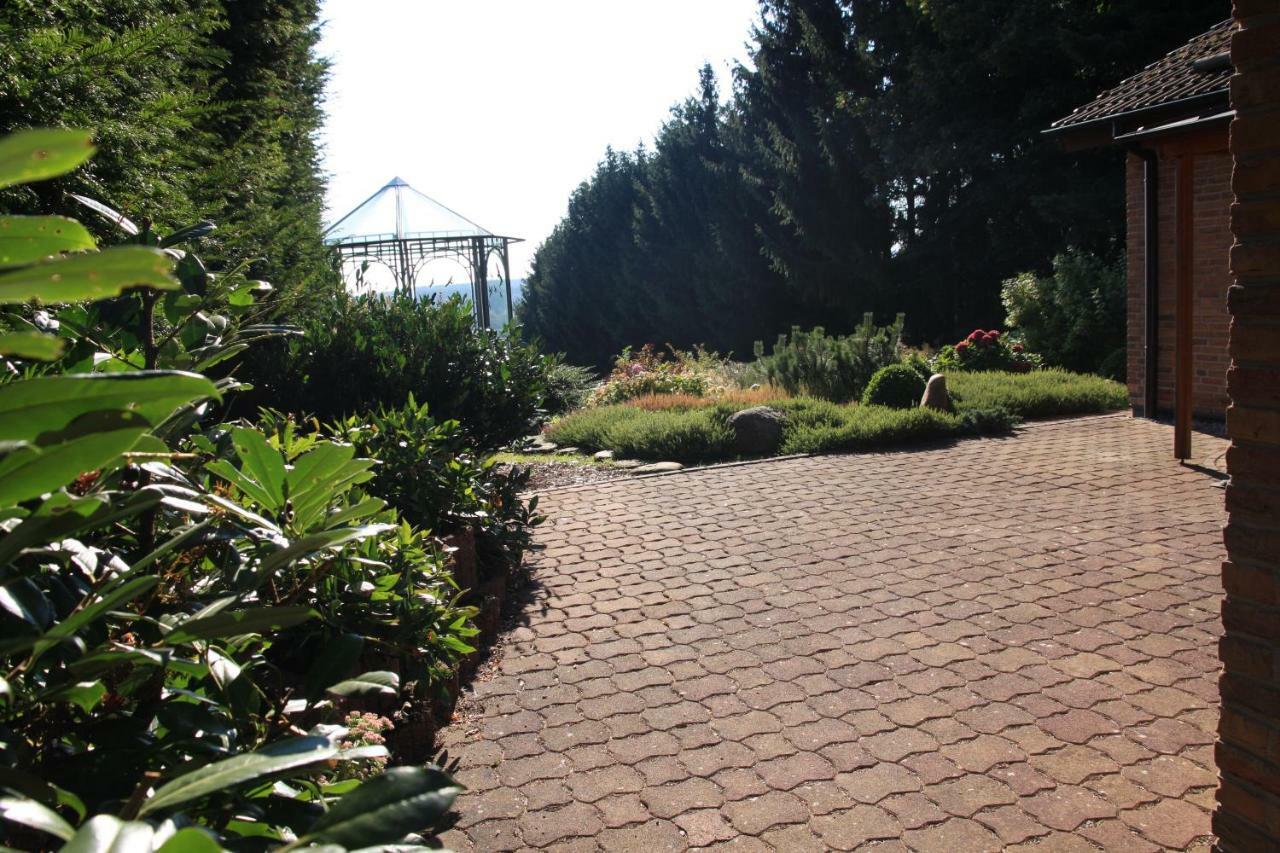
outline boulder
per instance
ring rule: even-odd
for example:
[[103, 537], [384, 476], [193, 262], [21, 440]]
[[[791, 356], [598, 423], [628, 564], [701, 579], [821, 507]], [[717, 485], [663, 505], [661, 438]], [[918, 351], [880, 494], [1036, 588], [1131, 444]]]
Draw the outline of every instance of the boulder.
[[672, 472], [682, 470], [684, 466], [680, 463], [672, 461], [664, 461], [642, 465], [631, 470], [636, 475]]
[[730, 416], [727, 423], [734, 433], [733, 450], [736, 454], [751, 456], [774, 454], [781, 442], [785, 413], [767, 406], [757, 406], [737, 412]]
[[614, 451], [605, 449], [607, 450], [601, 450], [592, 455], [594, 459], [600, 461], [606, 461], [614, 459]]
[[627, 470], [628, 469], [635, 469], [643, 466], [645, 463], [639, 460], [633, 459], [617, 459], [613, 461], [613, 467], [615, 468]]
[[953, 408], [946, 385], [945, 375], [935, 374], [929, 378], [920, 404], [921, 408], [929, 408], [950, 413]]

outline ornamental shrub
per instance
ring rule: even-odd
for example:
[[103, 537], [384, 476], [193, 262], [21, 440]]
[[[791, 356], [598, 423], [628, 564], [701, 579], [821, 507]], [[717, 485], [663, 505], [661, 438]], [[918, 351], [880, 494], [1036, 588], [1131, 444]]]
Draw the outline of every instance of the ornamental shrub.
[[402, 295], [349, 295], [341, 292], [303, 321], [303, 335], [292, 339], [276, 361], [255, 372], [258, 404], [329, 421], [404, 406], [411, 394], [438, 418], [456, 420], [476, 449], [491, 450], [507, 444], [532, 430], [544, 401], [545, 377], [550, 361], [532, 344], [522, 341], [514, 328], [501, 332], [475, 327], [469, 304], [457, 296], [439, 302]]
[[762, 342], [756, 342], [755, 354], [769, 382], [782, 388], [792, 395], [806, 395], [838, 402], [857, 400], [876, 371], [900, 360], [900, 340], [905, 317], [900, 313], [891, 325], [875, 327], [872, 314], [868, 312], [852, 334], [841, 337], [829, 337], [821, 326], [808, 331], [793, 326], [790, 336], [780, 334], [770, 355], [765, 356]]
[[596, 374], [592, 369], [565, 363], [562, 356], [548, 357], [543, 378], [544, 390], [542, 408], [547, 415], [557, 415], [579, 408], [585, 404], [594, 386], [599, 383]]
[[917, 371], [909, 364], [902, 363], [883, 367], [873, 375], [862, 396], [862, 405], [879, 405], [902, 409], [918, 406], [925, 390], [926, 384]]
[[1044, 277], [1025, 272], [1002, 282], [1001, 296], [1010, 328], [1015, 329], [1030, 349], [1042, 354], [1046, 363], [1073, 371], [1096, 373], [1123, 381], [1125, 374], [1125, 348], [1127, 287], [1123, 259], [1107, 260], [1085, 252], [1075, 250], [1054, 257], [1052, 274]]
[[[0, 544], [0, 729], [0, 770], [8, 790], [0, 813], [6, 845], [37, 849], [205, 850], [324, 846], [336, 849], [392, 845], [445, 828], [458, 785], [436, 766], [380, 767], [393, 756], [364, 730], [353, 745], [339, 702], [399, 701], [438, 690], [451, 681], [476, 632], [437, 547], [367, 490], [377, 461], [284, 420], [267, 432], [246, 423], [220, 423], [216, 415], [240, 382], [203, 375], [262, 338], [288, 330], [253, 323], [264, 286], [232, 270], [212, 274], [192, 252], [210, 222], [162, 235], [144, 227], [102, 252], [81, 224], [66, 218], [2, 216], [0, 232], [25, 237], [6, 241], [0, 291], [8, 307], [0, 323], [0, 512], [6, 520]], [[0, 187], [65, 173], [91, 154], [88, 133], [33, 130], [0, 140]], [[369, 652], [395, 666], [368, 667]]]
[[649, 343], [637, 350], [626, 347], [615, 361], [615, 367], [603, 384], [596, 388], [590, 398], [590, 405], [608, 405], [656, 394], [677, 394], [701, 397], [725, 384], [719, 371], [723, 361], [718, 355], [699, 349], [687, 352], [668, 346], [666, 353]]
[[996, 371], [1025, 372], [1042, 367], [1042, 359], [1038, 354], [1028, 351], [1021, 341], [1014, 340], [997, 330], [974, 329], [963, 341], [942, 348], [934, 359], [934, 367], [943, 371]]

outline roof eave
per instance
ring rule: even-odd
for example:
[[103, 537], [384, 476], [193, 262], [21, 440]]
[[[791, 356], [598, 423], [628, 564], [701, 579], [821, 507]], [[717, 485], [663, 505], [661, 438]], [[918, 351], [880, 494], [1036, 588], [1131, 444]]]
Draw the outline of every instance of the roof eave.
[[[1041, 131], [1042, 136], [1057, 138], [1068, 150], [1079, 150], [1113, 143], [1117, 139], [1128, 134], [1136, 121], [1163, 115], [1171, 116], [1181, 113], [1190, 118], [1216, 104], [1228, 105], [1229, 101], [1229, 88], [1223, 88], [1177, 100], [1098, 117], [1087, 121], [1059, 126], [1052, 126]], [[1123, 130], [1119, 127], [1123, 124], [1128, 126]]]

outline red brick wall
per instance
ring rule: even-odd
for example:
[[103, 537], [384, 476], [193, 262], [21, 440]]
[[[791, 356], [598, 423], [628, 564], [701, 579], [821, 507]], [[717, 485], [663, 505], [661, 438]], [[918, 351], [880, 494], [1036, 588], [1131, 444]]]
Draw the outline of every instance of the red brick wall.
[[[1226, 295], [1229, 282], [1228, 257], [1232, 239], [1230, 230], [1231, 162], [1224, 128], [1199, 137], [1194, 162], [1195, 241], [1194, 245], [1193, 404], [1196, 417], [1222, 420], [1227, 405], [1226, 374], [1228, 363], [1228, 319]], [[1128, 383], [1132, 407], [1141, 412], [1145, 401], [1145, 250], [1144, 165], [1142, 159], [1131, 153], [1126, 168], [1128, 311]], [[1174, 407], [1175, 277], [1174, 211], [1175, 207], [1175, 162], [1177, 139], [1157, 148], [1159, 155], [1159, 216], [1160, 220], [1159, 277], [1160, 307], [1158, 408], [1161, 414], [1170, 415]]]
[[1226, 494], [1228, 521], [1224, 533], [1227, 555], [1222, 574], [1224, 585], [1221, 694], [1223, 704], [1216, 755], [1221, 777], [1214, 827], [1224, 851], [1280, 850], [1280, 0], [1235, 0], [1235, 14], [1242, 27], [1232, 38], [1232, 58], [1237, 72], [1230, 88], [1237, 115], [1231, 126], [1231, 148], [1234, 158], [1232, 224], [1236, 242], [1230, 253], [1234, 282], [1229, 295], [1232, 364], [1228, 381], [1231, 402], [1227, 422], [1232, 444], [1226, 458], [1231, 479]]

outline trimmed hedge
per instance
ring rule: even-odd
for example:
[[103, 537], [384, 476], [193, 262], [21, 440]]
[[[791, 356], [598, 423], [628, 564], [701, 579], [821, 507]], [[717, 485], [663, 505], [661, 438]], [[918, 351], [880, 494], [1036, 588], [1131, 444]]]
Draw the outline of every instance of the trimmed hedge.
[[917, 370], [907, 363], [900, 363], [881, 368], [873, 375], [864, 392], [862, 399], [863, 405], [880, 405], [903, 409], [911, 408], [919, 405], [926, 388], [926, 380], [922, 379]]

